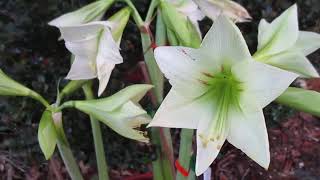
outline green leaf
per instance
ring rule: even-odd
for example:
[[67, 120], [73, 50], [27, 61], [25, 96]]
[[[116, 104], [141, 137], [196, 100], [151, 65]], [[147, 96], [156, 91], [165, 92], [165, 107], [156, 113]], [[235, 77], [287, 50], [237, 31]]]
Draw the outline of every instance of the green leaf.
[[283, 104], [298, 110], [301, 111], [309, 113], [316, 116], [320, 117], [320, 93], [311, 90], [307, 90], [299, 88], [295, 88], [289, 87], [283, 94], [276, 99], [276, 102]]
[[56, 146], [57, 140], [57, 135], [55, 127], [53, 121], [52, 114], [50, 111], [46, 110], [42, 115], [39, 125], [38, 132], [38, 139], [40, 146], [41, 149], [44, 154], [46, 159], [50, 159], [50, 158], [54, 152]]

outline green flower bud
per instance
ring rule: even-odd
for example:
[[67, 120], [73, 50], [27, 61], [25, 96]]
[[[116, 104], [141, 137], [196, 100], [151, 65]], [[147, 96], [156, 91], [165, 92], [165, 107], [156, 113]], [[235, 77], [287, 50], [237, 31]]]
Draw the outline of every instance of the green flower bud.
[[311, 90], [307, 90], [299, 88], [295, 88], [289, 87], [283, 94], [276, 99], [276, 102], [296, 109], [300, 111], [306, 112], [314, 115], [320, 117], [320, 110], [319, 106], [320, 102], [320, 93]]
[[180, 45], [197, 48], [200, 45], [201, 39], [197, 30], [197, 29], [187, 16], [178, 11], [176, 7], [168, 2], [164, 1], [160, 1], [160, 7], [162, 12], [162, 16], [167, 28], [168, 36], [169, 40], [171, 44], [178, 42], [180, 43], [174, 45]]
[[127, 24], [130, 17], [131, 10], [129, 10], [131, 9], [127, 7], [122, 9], [116, 13], [107, 20], [109, 22], [111, 22], [111, 29], [112, 35], [115, 41], [119, 43], [120, 43], [123, 32]]
[[29, 96], [31, 93], [33, 91], [28, 88], [17, 82], [9, 77], [0, 69], [0, 95], [5, 96]]

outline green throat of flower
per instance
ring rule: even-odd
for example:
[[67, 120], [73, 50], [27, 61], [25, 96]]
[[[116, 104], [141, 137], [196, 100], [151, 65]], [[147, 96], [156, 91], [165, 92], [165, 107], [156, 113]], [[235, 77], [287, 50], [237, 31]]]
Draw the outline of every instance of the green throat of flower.
[[209, 103], [213, 105], [213, 118], [210, 122], [207, 129], [203, 133], [199, 135], [202, 142], [203, 147], [206, 147], [210, 141], [214, 142], [217, 141], [218, 143], [216, 146], [217, 150], [221, 148], [222, 144], [219, 144], [220, 140], [226, 138], [229, 129], [228, 120], [228, 116], [230, 108], [239, 107], [239, 101], [240, 95], [242, 91], [242, 83], [232, 74], [231, 69], [221, 68], [220, 72], [212, 75], [204, 72], [205, 78], [201, 82], [206, 85], [208, 89], [206, 93], [202, 97], [204, 101], [210, 101]]

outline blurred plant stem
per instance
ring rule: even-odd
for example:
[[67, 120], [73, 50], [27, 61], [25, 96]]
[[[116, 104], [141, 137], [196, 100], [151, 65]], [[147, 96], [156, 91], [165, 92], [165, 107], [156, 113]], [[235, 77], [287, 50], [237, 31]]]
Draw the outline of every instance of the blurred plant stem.
[[[98, 120], [91, 116], [90, 117], [91, 125], [95, 149], [97, 165], [98, 167], [99, 180], [109, 180], [107, 163], [106, 162], [105, 153], [103, 143], [101, 130], [100, 123]], [[92, 86], [92, 83], [86, 83], [83, 87], [83, 89], [85, 96], [87, 100], [94, 99], [94, 97], [91, 86]]]
[[59, 151], [60, 154], [66, 167], [69, 174], [72, 180], [83, 180], [80, 170], [74, 157], [71, 150], [65, 134], [64, 131], [62, 121], [62, 116], [57, 116], [53, 115], [53, 118], [56, 130], [58, 135], [57, 142], [58, 147]]
[[[180, 139], [180, 143], [179, 156], [178, 160], [181, 166], [186, 170], [190, 172], [190, 163], [192, 155], [192, 142], [194, 131], [195, 130], [189, 129], [183, 129], [181, 130]], [[189, 174], [189, 176], [188, 177], [184, 177], [181, 173], [178, 172], [176, 175], [176, 180], [185, 180], [194, 178], [194, 174]]]
[[[149, 24], [152, 19], [155, 10], [157, 6], [157, 0], [152, 0], [147, 14], [146, 21], [143, 21], [139, 13], [135, 7], [130, 0], [124, 0], [132, 10], [132, 15], [134, 20], [136, 24], [139, 28], [140, 32], [145, 63], [147, 67], [149, 78], [152, 84], [155, 86], [152, 92], [152, 96], [153, 102], [154, 107], [158, 107], [161, 103], [163, 99], [163, 92], [164, 78], [155, 60], [152, 47], [154, 44], [152, 37], [152, 34], [149, 28]], [[174, 168], [173, 163], [173, 153], [171, 136], [169, 128], [151, 128], [151, 140], [153, 144], [157, 147], [157, 152], [158, 158], [152, 163], [153, 167], [153, 176], [154, 180], [173, 180], [175, 176]], [[157, 33], [156, 37], [158, 45], [164, 45], [166, 38], [166, 34], [163, 22], [158, 19], [156, 29]]]

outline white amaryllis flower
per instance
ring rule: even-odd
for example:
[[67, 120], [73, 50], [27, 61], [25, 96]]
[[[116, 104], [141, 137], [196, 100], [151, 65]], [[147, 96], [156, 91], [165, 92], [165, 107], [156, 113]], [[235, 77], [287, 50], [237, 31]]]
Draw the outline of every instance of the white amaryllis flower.
[[210, 19], [215, 20], [219, 15], [223, 15], [228, 17], [234, 21], [237, 22], [244, 22], [251, 21], [252, 18], [245, 8], [243, 7], [239, 4], [230, 0], [195, 0], [193, 1], [197, 4], [204, 14], [206, 14]]
[[290, 84], [298, 75], [253, 60], [239, 29], [229, 20], [225, 17], [219, 17], [214, 23], [212, 27], [206, 35], [199, 49], [183, 47], [158, 47], [155, 51], [155, 58], [160, 68], [171, 84], [172, 88], [156, 113], [153, 120], [148, 126], [159, 126], [164, 127], [196, 129], [197, 146], [196, 167], [196, 174], [200, 175], [207, 169], [219, 153], [221, 147], [226, 139], [232, 144], [240, 149], [264, 168], [268, 168], [270, 160], [269, 146], [267, 132], [263, 113], [262, 109], [287, 89]]
[[92, 79], [97, 77], [99, 80], [99, 86], [98, 95], [101, 95], [107, 85], [112, 71], [116, 64], [122, 63], [123, 59], [120, 53], [118, 43], [113, 39], [111, 31], [112, 24], [107, 21], [97, 21], [95, 22], [80, 25], [66, 26], [58, 26], [61, 32], [62, 37], [65, 41], [65, 44], [67, 48], [75, 57], [74, 61], [68, 74], [66, 78], [71, 80]]
[[304, 77], [319, 77], [319, 76], [316, 70], [306, 57], [308, 55], [316, 50], [320, 47], [320, 34], [304, 31], [299, 31], [298, 23], [297, 10], [297, 6], [293, 5], [281, 15], [272, 22], [270, 24], [263, 19], [261, 20], [259, 25], [258, 40], [258, 50], [254, 55], [254, 59], [286, 70], [295, 72], [299, 74]]

